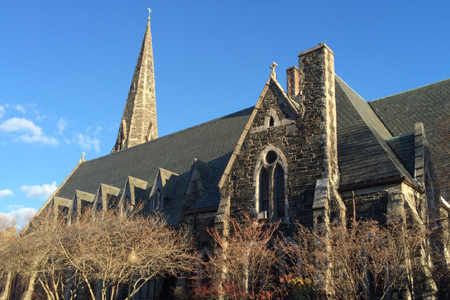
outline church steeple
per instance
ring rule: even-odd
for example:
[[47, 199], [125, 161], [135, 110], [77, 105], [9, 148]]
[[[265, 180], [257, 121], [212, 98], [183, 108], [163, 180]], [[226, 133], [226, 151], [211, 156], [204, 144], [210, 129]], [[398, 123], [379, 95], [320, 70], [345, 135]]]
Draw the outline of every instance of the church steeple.
[[156, 110], [155, 85], [152, 40], [150, 26], [150, 14], [151, 10], [149, 8], [149, 14], [147, 26], [132, 80], [118, 134], [115, 146], [113, 147], [112, 152], [116, 152], [157, 138], [158, 136]]

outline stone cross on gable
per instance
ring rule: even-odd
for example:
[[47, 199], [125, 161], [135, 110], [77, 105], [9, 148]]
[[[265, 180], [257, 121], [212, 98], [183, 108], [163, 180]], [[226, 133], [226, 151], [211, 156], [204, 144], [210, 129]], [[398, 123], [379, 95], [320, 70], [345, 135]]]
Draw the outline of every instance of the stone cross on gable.
[[86, 153], [84, 152], [82, 152], [82, 157], [79, 161], [80, 163], [85, 161], [84, 156], [85, 158]]
[[275, 70], [278, 65], [274, 62], [273, 62], [270, 67], [272, 70], [271, 75], [275, 77], [276, 79], [276, 74]]

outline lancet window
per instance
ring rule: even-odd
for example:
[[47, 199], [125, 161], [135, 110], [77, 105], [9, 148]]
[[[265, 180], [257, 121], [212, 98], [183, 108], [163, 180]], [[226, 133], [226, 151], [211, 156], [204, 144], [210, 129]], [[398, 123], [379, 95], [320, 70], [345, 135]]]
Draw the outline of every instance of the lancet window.
[[154, 196], [153, 205], [153, 209], [156, 210], [161, 210], [163, 205], [163, 195], [162, 191], [158, 188], [155, 193]]
[[287, 175], [287, 170], [283, 153], [278, 149], [270, 145], [261, 155], [261, 158], [256, 167], [255, 174], [256, 182], [255, 201], [256, 211], [259, 219], [281, 219], [286, 217], [287, 213], [286, 183], [285, 179]]

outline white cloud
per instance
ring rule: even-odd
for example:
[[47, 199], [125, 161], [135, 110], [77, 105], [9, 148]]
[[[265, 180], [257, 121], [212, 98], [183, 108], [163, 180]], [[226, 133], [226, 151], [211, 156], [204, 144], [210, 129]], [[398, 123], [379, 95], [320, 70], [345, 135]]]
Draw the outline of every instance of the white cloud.
[[4, 116], [5, 112], [5, 107], [7, 106], [0, 106], [0, 118], [2, 118]]
[[8, 189], [3, 189], [5, 190], [0, 190], [0, 198], [10, 195], [11, 195], [12, 197], [13, 193], [12, 191]]
[[16, 117], [9, 119], [0, 124], [0, 131], [9, 133], [14, 132], [27, 132], [16, 139], [21, 140], [26, 143], [38, 143], [44, 145], [51, 145], [55, 146], [58, 145], [58, 139], [44, 135], [42, 128], [36, 125], [32, 121], [22, 118]]
[[63, 134], [61, 133], [66, 129], [67, 125], [67, 121], [66, 121], [62, 118], [58, 120], [57, 125], [59, 132], [59, 134]]
[[7, 220], [11, 224], [16, 224], [16, 228], [23, 228], [36, 213], [38, 211], [34, 208], [20, 207], [15, 210], [11, 210], [9, 213], [0, 213], [0, 218], [3, 218]]
[[21, 105], [16, 105], [14, 108], [19, 111], [23, 113], [27, 112], [26, 111], [25, 108]]
[[14, 204], [16, 205], [9, 205], [7, 208], [12, 211], [13, 210], [17, 210], [24, 207], [22, 206], [24, 205], [20, 205]]
[[30, 135], [26, 134], [19, 137], [18, 136], [18, 140], [21, 140], [26, 143], [37, 143], [43, 145], [48, 145], [57, 146], [59, 142], [58, 141], [56, 138], [52, 137], [48, 137], [41, 135]]
[[25, 131], [29, 131], [35, 135], [42, 135], [42, 129], [38, 126], [37, 126], [31, 121], [23, 118], [19, 118], [15, 117], [5, 121], [1, 124], [0, 125], [0, 131], [6, 132]]
[[97, 138], [93, 138], [93, 140], [90, 136], [84, 135], [80, 133], [75, 136], [75, 140], [77, 144], [79, 144], [82, 148], [86, 150], [91, 150], [89, 149], [94, 148], [95, 151], [98, 152], [100, 151], [100, 142]]
[[27, 192], [27, 197], [40, 197], [44, 200], [48, 198], [57, 188], [56, 184], [56, 180], [51, 184], [43, 184], [42, 186], [38, 185], [31, 186], [25, 185], [24, 184], [21, 188], [22, 191]]

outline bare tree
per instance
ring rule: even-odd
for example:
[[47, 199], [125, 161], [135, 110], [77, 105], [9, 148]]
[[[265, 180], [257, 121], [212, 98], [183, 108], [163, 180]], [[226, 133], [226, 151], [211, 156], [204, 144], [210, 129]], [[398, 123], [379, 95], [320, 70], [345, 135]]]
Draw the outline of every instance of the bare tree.
[[[333, 299], [371, 299], [376, 296], [380, 299], [390, 299], [394, 294], [410, 288], [409, 284], [414, 269], [415, 257], [424, 240], [424, 231], [418, 226], [410, 226], [408, 229], [400, 219], [386, 225], [380, 226], [377, 222], [369, 220], [355, 222], [348, 228], [339, 224], [334, 224], [326, 235], [322, 235], [297, 223], [297, 232], [293, 237], [293, 242], [286, 238], [281, 245], [286, 254], [286, 260], [289, 260], [291, 265], [290, 274], [294, 274], [303, 280], [307, 279], [312, 284], [297, 287], [302, 290], [308, 288], [309, 293], [305, 299], [324, 299], [324, 285], [326, 281], [333, 294], [327, 296]], [[328, 270], [331, 270], [331, 280], [325, 281]]]
[[206, 264], [205, 272], [201, 275], [207, 279], [210, 284], [196, 287], [196, 298], [218, 298], [225, 295], [229, 299], [261, 299], [265, 297], [268, 299], [277, 291], [278, 273], [277, 268], [281, 258], [281, 255], [273, 241], [275, 231], [278, 229], [279, 223], [266, 223], [244, 216], [242, 223], [232, 218], [229, 237], [222, 236], [220, 232], [215, 229], [210, 229], [209, 232], [216, 244], [212, 257]]
[[39, 217], [34, 218], [30, 223], [31, 230], [28, 234], [24, 234], [21, 238], [22, 263], [27, 265], [26, 269], [30, 278], [35, 280], [38, 285], [49, 300], [58, 300], [63, 298], [65, 287], [67, 283], [71, 279], [67, 271], [69, 266], [63, 255], [59, 252], [55, 250], [55, 245], [57, 245], [59, 237], [64, 237], [67, 229], [66, 222], [60, 219], [55, 219], [52, 211], [43, 212]]
[[15, 245], [16, 245], [18, 236], [16, 232], [16, 223], [14, 219], [6, 215], [0, 215], [0, 300], [7, 300], [9, 296], [11, 290], [11, 286], [13, 278], [16, 274], [13, 266], [10, 261], [11, 257], [15, 254]]
[[166, 218], [161, 214], [148, 215], [136, 214], [126, 217], [119, 214], [118, 210], [111, 210], [104, 213], [102, 218], [96, 218], [96, 221], [92, 222], [92, 217], [87, 214], [82, 215], [77, 223], [68, 227], [62, 236], [58, 236], [55, 248], [63, 257], [79, 280], [83, 282], [91, 298], [95, 299], [96, 294], [95, 283], [100, 284], [101, 299], [114, 299], [121, 284], [128, 284], [130, 288], [127, 299], [133, 296], [149, 280], [157, 276], [178, 276], [192, 270], [192, 261], [195, 256], [194, 246], [185, 227], [173, 228], [167, 225]]

